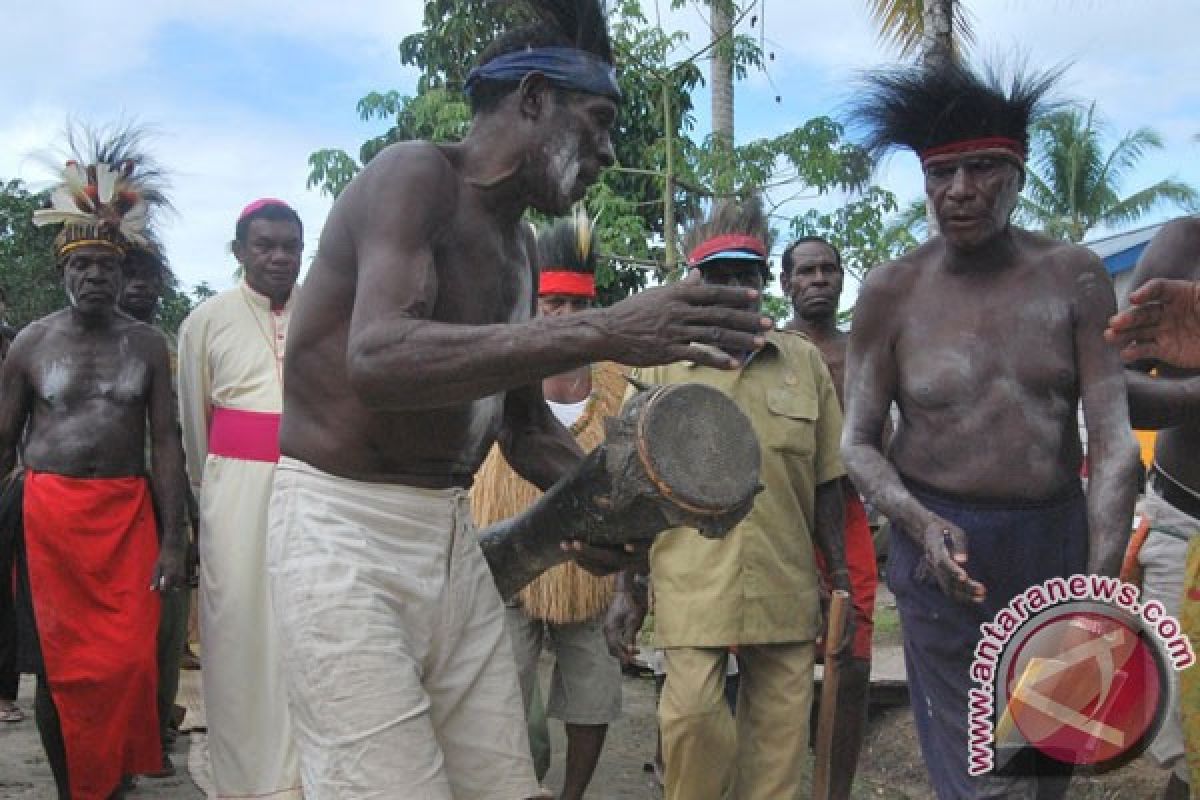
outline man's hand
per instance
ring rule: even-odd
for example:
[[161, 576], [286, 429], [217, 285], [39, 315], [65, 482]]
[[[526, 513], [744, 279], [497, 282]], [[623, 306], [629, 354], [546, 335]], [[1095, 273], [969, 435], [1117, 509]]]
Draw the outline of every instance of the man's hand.
[[153, 574], [150, 589], [156, 591], [164, 591], [182, 589], [186, 584], [187, 562], [187, 551], [186, 544], [164, 544], [160, 550]]
[[949, 597], [959, 603], [982, 602], [987, 592], [982, 584], [970, 578], [965, 568], [968, 560], [965, 534], [959, 527], [939, 518], [934, 518], [926, 527], [923, 534], [924, 561], [920, 568], [931, 571], [942, 591]]
[[751, 353], [765, 344], [764, 332], [773, 328], [773, 322], [759, 311], [759, 292], [751, 289], [703, 284], [696, 270], [684, 281], [640, 292], [603, 311], [604, 328], [611, 346], [611, 359], [630, 366], [653, 366], [688, 360], [713, 368], [735, 369], [742, 363], [729, 353]]
[[568, 540], [560, 543], [560, 548], [574, 559], [579, 566], [595, 575], [602, 576], [630, 569], [646, 571], [648, 553], [652, 542], [644, 541], [627, 543], [621, 548], [589, 545], [579, 540]]
[[630, 665], [639, 651], [636, 645], [636, 636], [642, 625], [647, 612], [644, 596], [640, 600], [635, 592], [625, 591], [616, 591], [606, 615], [603, 628], [606, 642], [610, 653], [624, 665]]
[[847, 611], [840, 641], [835, 645], [834, 656], [843, 663], [852, 656], [852, 648], [856, 626], [853, 605], [853, 600], [848, 573], [843, 569], [834, 572], [830, 577], [830, 592], [822, 586], [819, 591], [819, 600], [822, 619], [816, 642], [818, 658], [824, 655], [831, 608], [832, 590], [844, 590], [850, 597], [850, 607]]
[[1180, 368], [1200, 368], [1200, 283], [1191, 281], [1160, 279], [1149, 280], [1129, 297], [1132, 307], [1112, 317], [1104, 334], [1106, 340], [1121, 347], [1121, 355], [1127, 361], [1154, 359]]

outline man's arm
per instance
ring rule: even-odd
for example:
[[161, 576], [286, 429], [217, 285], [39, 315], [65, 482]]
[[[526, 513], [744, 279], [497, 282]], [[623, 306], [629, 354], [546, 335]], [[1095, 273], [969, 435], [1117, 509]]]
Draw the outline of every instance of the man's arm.
[[1087, 510], [1089, 529], [1088, 571], [1097, 574], [1117, 576], [1129, 534], [1138, 484], [1139, 450], [1130, 426], [1123, 371], [1118, 356], [1104, 341], [1102, 336], [1106, 321], [1116, 310], [1110, 277], [1098, 258], [1084, 250], [1079, 256], [1086, 261], [1074, 282], [1077, 292], [1074, 305], [1076, 314], [1075, 343], [1078, 378], [1088, 440], [1088, 470]]
[[1181, 378], [1169, 376], [1153, 377], [1135, 368], [1127, 367], [1125, 373], [1130, 419], [1133, 427], [1143, 430], [1158, 430], [1183, 424], [1200, 424], [1200, 376]]
[[536, 384], [509, 391], [505, 399], [503, 423], [498, 442], [505, 459], [520, 476], [544, 491], [555, 483], [582, 460], [584, 454], [575, 439], [558, 420], [545, 402], [540, 384]]
[[[1161, 429], [1194, 420], [1200, 415], [1200, 379], [1167, 374], [1152, 378], [1145, 374], [1150, 364], [1142, 363], [1128, 366], [1126, 372], [1130, 416], [1135, 427], [1143, 429]], [[1136, 290], [1151, 280], [1161, 278], [1175, 279], [1179, 278], [1194, 279], [1200, 277], [1200, 222], [1188, 217], [1167, 223], [1154, 237], [1139, 260], [1131, 277], [1131, 288]]]
[[855, 486], [882, 513], [900, 526], [922, 548], [943, 592], [961, 602], [982, 600], [986, 588], [969, 577], [964, 568], [967, 561], [966, 538], [962, 530], [924, 508], [905, 487], [898, 474], [880, 449], [886, 421], [898, 387], [893, 322], [903, 295], [889, 272], [900, 267], [886, 265], [870, 272], [859, 294], [846, 359], [846, 412], [842, 443], [842, 456]]
[[[544, 317], [517, 324], [470, 325], [439, 322], [432, 319], [438, 296], [438, 276], [433, 253], [445, 221], [455, 215], [459, 178], [441, 153], [430, 145], [413, 145], [386, 164], [364, 188], [374, 194], [353, 231], [357, 260], [357, 287], [348, 340], [347, 370], [352, 388], [368, 407], [398, 411], [448, 407], [532, 383], [583, 364], [606, 359], [634, 365], [670, 362], [687, 358], [716, 367], [734, 367], [737, 361], [720, 353], [702, 353], [688, 343], [700, 342], [745, 353], [759, 346], [770, 321], [749, 308], [758, 294], [750, 290], [686, 283], [648, 290], [612, 307], [560, 317]], [[473, 269], [493, 269], [482, 263]]]
[[32, 407], [33, 389], [29, 379], [28, 367], [30, 355], [41, 332], [41, 323], [33, 323], [18, 335], [13, 342], [0, 370], [0, 477], [8, 477], [17, 464], [17, 449]]
[[163, 539], [152, 585], [156, 590], [183, 588], [186, 569], [187, 534], [184, 522], [186, 483], [184, 479], [184, 455], [180, 440], [175, 399], [165, 338], [156, 331], [149, 333], [147, 349], [152, 375], [147, 402], [148, 417], [152, 443], [151, 485], [162, 520]]
[[205, 332], [202, 320], [194, 313], [184, 321], [180, 329], [178, 343], [179, 418], [186, 468], [193, 494], [198, 496], [202, 484], [203, 474], [207, 453], [211, 406], [210, 402], [211, 384]]
[[816, 546], [821, 552], [831, 575], [833, 588], [849, 590], [850, 586], [846, 567], [844, 527], [845, 496], [843, 489], [844, 468], [840, 452], [839, 442], [844, 426], [843, 416], [831, 376], [817, 349], [813, 347], [809, 351], [810, 363], [818, 407], [814, 436], [815, 443], [814, 472], [817, 485], [815, 490], [813, 539]]

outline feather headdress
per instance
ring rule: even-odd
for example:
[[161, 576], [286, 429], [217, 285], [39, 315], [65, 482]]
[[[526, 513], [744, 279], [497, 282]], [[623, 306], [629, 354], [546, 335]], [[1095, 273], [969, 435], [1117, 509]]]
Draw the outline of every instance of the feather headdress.
[[684, 245], [688, 253], [688, 266], [701, 268], [718, 260], [742, 260], [759, 262], [765, 276], [769, 274], [767, 262], [771, 239], [769, 221], [760, 195], [755, 194], [745, 198], [728, 198], [715, 201], [708, 218], [692, 226], [684, 236]]
[[929, 67], [909, 66], [880, 69], [864, 74], [849, 109], [850, 123], [866, 130], [865, 148], [877, 157], [897, 147], [913, 149], [921, 158], [969, 150], [996, 149], [1009, 151], [1023, 163], [1028, 152], [1030, 123], [1053, 106], [1044, 99], [1063, 72], [1062, 66], [1039, 74], [1017, 67], [1007, 81], [992, 67], [981, 76], [955, 60]]
[[596, 256], [593, 246], [593, 223], [581, 202], [576, 207], [571, 217], [558, 220], [539, 234], [538, 241], [539, 280], [538, 296], [558, 294], [592, 297], [596, 295], [594, 275], [596, 264]]
[[50, 207], [33, 212], [34, 225], [62, 224], [63, 228], [55, 242], [57, 255], [61, 257], [78, 247], [91, 244], [105, 245], [124, 253], [130, 245], [147, 246], [153, 238], [147, 233], [154, 211], [169, 208], [164, 192], [165, 175], [142, 149], [145, 131], [128, 124], [102, 130], [69, 124], [66, 137], [68, 157], [61, 169], [61, 181], [51, 194]]

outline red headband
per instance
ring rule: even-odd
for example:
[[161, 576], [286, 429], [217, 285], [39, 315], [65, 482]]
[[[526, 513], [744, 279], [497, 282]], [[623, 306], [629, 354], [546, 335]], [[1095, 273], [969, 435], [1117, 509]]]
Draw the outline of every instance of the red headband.
[[595, 279], [593, 274], [562, 270], [545, 270], [540, 273], [539, 278], [538, 296], [557, 295], [566, 295], [592, 298], [596, 297]]
[[713, 237], [705, 241], [692, 250], [689, 255], [689, 264], [694, 266], [717, 253], [729, 250], [747, 250], [766, 260], [766, 247], [760, 239], [754, 236], [742, 234], [726, 234]]
[[1025, 151], [1020, 141], [1007, 137], [985, 137], [974, 139], [970, 139], [953, 142], [929, 148], [918, 153], [920, 159], [923, 164], [933, 157], [944, 155], [950, 155], [989, 149], [1001, 149], [1009, 151], [1023, 163], [1025, 159]]
[[246, 205], [239, 215], [237, 221], [239, 222], [267, 206], [278, 206], [289, 210], [293, 210], [289, 204], [277, 198], [265, 197], [256, 200]]

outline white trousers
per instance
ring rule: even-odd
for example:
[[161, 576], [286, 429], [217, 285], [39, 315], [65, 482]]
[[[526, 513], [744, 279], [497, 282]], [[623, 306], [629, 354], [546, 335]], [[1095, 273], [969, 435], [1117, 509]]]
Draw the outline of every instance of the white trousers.
[[308, 800], [522, 800], [537, 793], [511, 646], [504, 625], [504, 607], [478, 545], [466, 492], [457, 489], [433, 490], [353, 481], [329, 475], [297, 460], [284, 458], [278, 466], [270, 510], [269, 576], [280, 625], [286, 681], [297, 734], [305, 795]]

